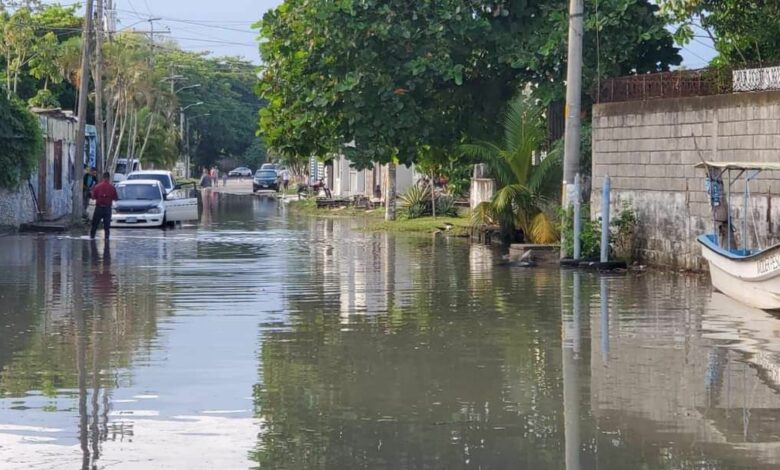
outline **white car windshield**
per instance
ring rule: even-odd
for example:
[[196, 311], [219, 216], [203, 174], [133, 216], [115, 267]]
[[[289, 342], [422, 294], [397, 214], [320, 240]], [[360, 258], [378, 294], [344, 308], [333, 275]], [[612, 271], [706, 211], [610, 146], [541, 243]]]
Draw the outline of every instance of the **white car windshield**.
[[160, 192], [159, 186], [152, 184], [135, 184], [131, 185], [120, 185], [117, 189], [118, 195], [120, 200], [162, 200], [162, 195]]
[[156, 180], [160, 182], [167, 190], [173, 189], [173, 184], [171, 180], [168, 175], [162, 174], [132, 174], [126, 179], [131, 180], [137, 180], [141, 179], [148, 180]]

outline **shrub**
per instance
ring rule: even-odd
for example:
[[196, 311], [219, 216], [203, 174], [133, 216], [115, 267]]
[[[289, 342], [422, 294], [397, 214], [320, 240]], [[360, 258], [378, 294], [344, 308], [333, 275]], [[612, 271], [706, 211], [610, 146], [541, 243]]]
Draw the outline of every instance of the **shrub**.
[[[610, 259], [617, 259], [629, 262], [633, 260], [634, 248], [636, 237], [637, 216], [628, 203], [624, 203], [619, 214], [610, 220], [610, 232], [609, 236], [610, 250]], [[600, 254], [601, 232], [601, 218], [590, 220], [590, 209], [588, 205], [583, 205], [581, 213], [583, 218], [580, 238], [581, 242], [581, 258], [586, 259], [598, 258]], [[566, 210], [561, 210], [561, 233], [565, 234], [563, 241], [564, 251], [568, 257], [573, 257], [573, 208]]]
[[455, 204], [455, 200], [453, 196], [443, 194], [436, 197], [436, 215], [447, 216], [457, 216], [457, 208]]
[[[399, 207], [402, 215], [407, 218], [412, 219], [427, 216], [431, 216], [433, 212], [431, 197], [431, 189], [427, 185], [422, 187], [415, 185], [406, 190], [408, 191], [399, 197], [400, 201]], [[436, 196], [436, 216], [457, 216], [457, 208], [453, 197], [449, 195], [444, 194]]]

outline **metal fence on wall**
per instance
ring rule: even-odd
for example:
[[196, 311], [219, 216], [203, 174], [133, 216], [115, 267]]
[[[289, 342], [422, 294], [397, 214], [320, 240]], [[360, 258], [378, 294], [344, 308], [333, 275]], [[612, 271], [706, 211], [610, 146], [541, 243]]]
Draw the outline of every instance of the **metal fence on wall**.
[[594, 97], [597, 102], [611, 102], [634, 101], [669, 98], [683, 97], [704, 96], [728, 93], [732, 92], [732, 71], [721, 69], [700, 69], [702, 70], [678, 71], [620, 77], [604, 80]]

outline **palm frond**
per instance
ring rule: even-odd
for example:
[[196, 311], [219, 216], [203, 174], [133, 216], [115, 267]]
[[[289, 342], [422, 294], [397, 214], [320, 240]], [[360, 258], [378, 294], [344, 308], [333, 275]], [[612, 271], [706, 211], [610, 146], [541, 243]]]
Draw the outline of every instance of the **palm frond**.
[[534, 194], [543, 193], [542, 189], [547, 187], [554, 176], [561, 176], [560, 172], [562, 168], [562, 146], [556, 143], [544, 159], [537, 165], [532, 168], [528, 180], [528, 187]]
[[544, 136], [541, 124], [541, 116], [539, 110], [528, 98], [521, 95], [513, 99], [510, 103], [504, 118], [504, 145], [509, 158], [508, 160], [518, 182], [526, 184], [532, 162], [533, 152], [537, 150], [543, 140]]
[[527, 235], [532, 243], [545, 244], [555, 243], [559, 240], [560, 234], [555, 222], [544, 212], [538, 212], [531, 220]]
[[500, 186], [512, 183], [515, 179], [514, 173], [512, 169], [508, 164], [505, 154], [505, 150], [493, 143], [484, 141], [478, 141], [472, 144], [463, 144], [459, 146], [460, 151], [465, 155], [472, 157], [487, 165], [491, 175], [496, 179]]
[[484, 201], [476, 206], [471, 213], [470, 220], [470, 226], [477, 226], [496, 225], [498, 222], [494, 208], [490, 201]]
[[530, 193], [527, 187], [521, 184], [510, 184], [498, 190], [493, 199], [493, 204], [498, 212], [511, 208], [530, 196]]

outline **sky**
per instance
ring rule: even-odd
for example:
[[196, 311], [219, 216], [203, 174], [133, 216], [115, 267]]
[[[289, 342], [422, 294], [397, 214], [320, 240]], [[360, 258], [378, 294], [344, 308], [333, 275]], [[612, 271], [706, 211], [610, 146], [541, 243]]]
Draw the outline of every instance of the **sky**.
[[[195, 51], [209, 51], [216, 55], [240, 56], [258, 65], [260, 60], [256, 38], [257, 32], [250, 26], [261, 18], [266, 11], [281, 4], [281, 0], [115, 0], [118, 18], [118, 29], [124, 28], [144, 30], [150, 30], [149, 18], [161, 18], [153, 22], [155, 31], [165, 31], [164, 36], [175, 40], [183, 49]], [[704, 67], [715, 54], [711, 41], [705, 38], [697, 37], [693, 42], [682, 48], [683, 66], [692, 69]], [[59, 0], [64, 4], [74, 3], [68, 0]]]
[[154, 30], [169, 31], [164, 36], [173, 39], [184, 49], [196, 51], [207, 50], [217, 55], [241, 56], [257, 64], [260, 60], [256, 38], [257, 32], [250, 26], [260, 19], [266, 11], [281, 4], [282, 0], [119, 0], [115, 0], [118, 20], [117, 29], [126, 28], [144, 30], [150, 30], [149, 18], [161, 18], [153, 22]]

